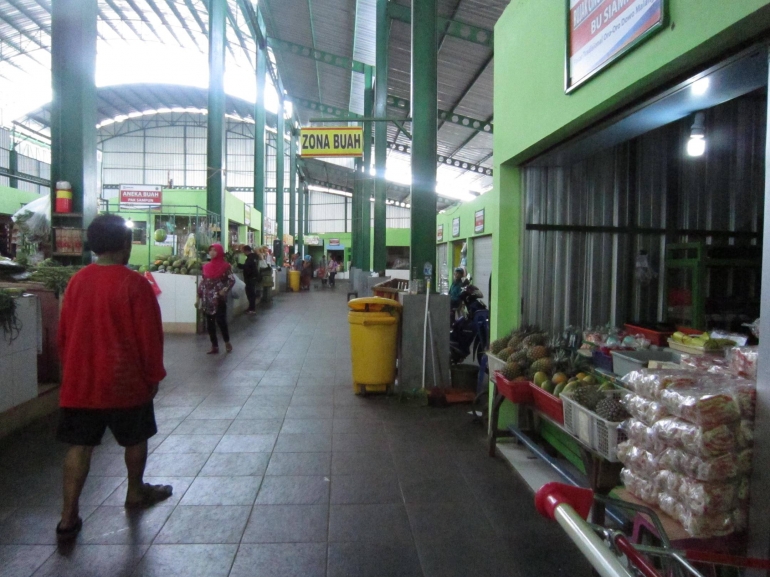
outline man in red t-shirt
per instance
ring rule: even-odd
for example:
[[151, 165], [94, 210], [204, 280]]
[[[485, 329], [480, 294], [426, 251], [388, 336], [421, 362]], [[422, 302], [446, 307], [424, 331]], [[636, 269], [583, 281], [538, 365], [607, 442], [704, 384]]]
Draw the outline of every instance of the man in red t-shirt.
[[95, 218], [87, 230], [90, 248], [98, 257], [98, 262], [86, 267], [73, 276], [66, 291], [59, 324], [58, 341], [63, 371], [60, 398], [60, 419], [56, 439], [70, 445], [64, 461], [63, 510], [56, 532], [60, 540], [75, 539], [82, 526], [78, 503], [89, 469], [93, 448], [99, 444], [108, 426], [118, 443], [125, 448], [125, 461], [129, 478], [125, 507], [148, 507], [172, 495], [172, 486], [145, 484], [143, 478], [147, 457], [147, 440], [157, 433], [153, 405], [159, 382], [167, 375], [163, 365], [163, 334], [160, 310], [152, 288], [145, 278], [126, 267], [132, 249], [132, 235], [124, 220], [116, 215], [103, 215]]

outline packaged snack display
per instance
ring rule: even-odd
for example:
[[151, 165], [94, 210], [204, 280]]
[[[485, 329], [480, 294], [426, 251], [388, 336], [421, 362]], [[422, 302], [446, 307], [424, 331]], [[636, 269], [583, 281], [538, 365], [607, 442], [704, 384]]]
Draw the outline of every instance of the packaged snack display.
[[653, 453], [637, 447], [628, 441], [618, 444], [617, 451], [618, 460], [634, 473], [649, 479], [653, 479], [656, 474], [661, 468], [658, 463], [658, 459]]
[[757, 372], [758, 347], [748, 346], [743, 347], [733, 347], [727, 350], [726, 357], [730, 372], [736, 375], [750, 379], [756, 380]]
[[662, 444], [679, 449], [691, 454], [708, 458], [718, 456], [736, 449], [736, 436], [733, 431], [737, 430], [737, 426], [720, 425], [707, 430], [702, 427], [675, 417], [668, 417], [657, 421], [652, 428], [656, 437]]
[[660, 453], [665, 447], [656, 435], [653, 428], [646, 425], [643, 421], [633, 418], [624, 422], [622, 426], [630, 443], [638, 448], [643, 449], [652, 453]]
[[736, 508], [739, 483], [701, 482], [667, 470], [662, 470], [655, 476], [655, 483], [660, 491], [664, 492], [674, 497], [689, 511], [698, 515], [707, 515], [728, 512]]
[[704, 458], [692, 455], [675, 448], [668, 448], [656, 459], [661, 468], [673, 471], [701, 481], [725, 481], [738, 476], [739, 471], [738, 462], [735, 454], [729, 453], [713, 458]]
[[622, 380], [627, 387], [638, 395], [645, 397], [652, 400], [658, 400], [662, 390], [670, 388], [685, 388], [693, 386], [698, 382], [698, 375], [689, 370], [684, 370], [668, 369], [664, 370], [656, 369], [643, 369], [638, 371], [634, 371], [624, 376]]
[[649, 504], [657, 505], [658, 491], [654, 483], [648, 480], [626, 468], [622, 468], [620, 476], [622, 481], [627, 490], [640, 499]]
[[739, 473], [743, 475], [749, 475], [751, 471], [752, 467], [753, 457], [753, 449], [749, 448], [738, 453], [737, 458], [737, 465]]
[[741, 413], [737, 403], [733, 397], [727, 392], [721, 393], [714, 390], [703, 389], [702, 385], [684, 388], [668, 389], [661, 392], [661, 399], [670, 413], [706, 429], [714, 428], [720, 425], [733, 423], [740, 419]]
[[698, 515], [691, 512], [673, 496], [661, 492], [658, 496], [658, 505], [664, 512], [673, 517], [682, 524], [683, 528], [691, 535], [695, 537], [703, 537], [722, 536], [732, 533], [735, 529], [734, 512], [718, 513], [711, 515]]
[[680, 355], [680, 366], [689, 369], [705, 373], [710, 372], [714, 374], [724, 373], [729, 374], [729, 364], [725, 358], [714, 355], [693, 355], [684, 353]]
[[736, 431], [736, 445], [740, 448], [746, 448], [752, 446], [754, 438], [753, 427], [753, 421], [742, 419]]
[[670, 415], [670, 413], [664, 405], [656, 401], [651, 400], [638, 394], [627, 394], [622, 401], [628, 412], [635, 418], [643, 422], [647, 425], [651, 425], [659, 420]]

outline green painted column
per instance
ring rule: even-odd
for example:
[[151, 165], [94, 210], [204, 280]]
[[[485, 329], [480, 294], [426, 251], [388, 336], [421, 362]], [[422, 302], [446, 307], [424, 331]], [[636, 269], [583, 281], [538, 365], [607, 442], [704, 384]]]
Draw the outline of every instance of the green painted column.
[[297, 167], [296, 156], [298, 145], [298, 136], [293, 124], [293, 120], [291, 120], [290, 137], [290, 168], [289, 173], [290, 177], [289, 190], [290, 190], [289, 217], [289, 234], [295, 237], [296, 233], [297, 212], [296, 201], [297, 188], [296, 183]]
[[226, 15], [227, 5], [226, 0], [209, 0], [209, 76], [207, 129], [207, 210], [219, 215], [221, 219], [221, 241], [225, 248], [228, 240], [224, 209], [226, 150], [225, 100], [224, 79], [226, 40]]
[[260, 244], [264, 243], [265, 188], [265, 164], [266, 152], [265, 123], [266, 119], [265, 104], [265, 96], [267, 65], [267, 58], [266, 49], [259, 48], [257, 55], [256, 72], [257, 91], [254, 115], [255, 121], [254, 166], [254, 195], [253, 202], [255, 209], [259, 211], [262, 216], [262, 221], [260, 225]]
[[[363, 243], [361, 256], [362, 260], [362, 271], [371, 271], [371, 247], [372, 239], [371, 218], [372, 204], [370, 199], [374, 193], [374, 182], [371, 175], [372, 157], [372, 122], [366, 122], [363, 127], [364, 139], [364, 150], [362, 182], [362, 235]], [[367, 119], [372, 117], [374, 102], [373, 79], [373, 69], [370, 65], [365, 70], [364, 115]]]
[[303, 181], [298, 188], [299, 197], [298, 202], [298, 249], [300, 253], [304, 255], [304, 245], [305, 219], [304, 198], [307, 193], [307, 186]]
[[[386, 181], [385, 177], [387, 156], [387, 133], [388, 125], [384, 122], [377, 122], [375, 126], [375, 150], [374, 157], [376, 178], [375, 182], [374, 201], [373, 270], [378, 271], [386, 269]], [[388, 17], [388, 0], [377, 0], [376, 25], [376, 78], [374, 116], [378, 118], [385, 118], [387, 114], [388, 63], [388, 45], [390, 21]]]
[[437, 0], [412, 0], [412, 62], [411, 71], [412, 85], [411, 96], [413, 120], [412, 124], [411, 247], [411, 270], [417, 269], [418, 278], [423, 278], [423, 269], [426, 262], [433, 263], [432, 287], [435, 291], [436, 262], [436, 204], [437, 102]]
[[305, 187], [304, 208], [304, 234], [306, 235], [310, 233], [309, 226], [309, 192], [306, 185]]
[[354, 162], [355, 174], [354, 188], [351, 203], [351, 252], [352, 266], [362, 269], [362, 250], [363, 246], [362, 229], [362, 200], [363, 196], [362, 175], [363, 160], [357, 157]]
[[[95, 73], [97, 26], [97, 0], [54, 0], [52, 4], [51, 46], [51, 62], [53, 97], [51, 112], [51, 149], [52, 159], [51, 174], [52, 192], [57, 181], [69, 181], [73, 189], [73, 213], [83, 215], [62, 217], [52, 213], [52, 227], [63, 226], [86, 229], [97, 213], [99, 192], [97, 188], [96, 103]], [[90, 262], [90, 254], [84, 254], [81, 260]]]
[[[18, 174], [18, 153], [16, 149], [16, 145], [15, 141], [12, 141], [11, 146], [9, 153], [9, 171], [11, 175], [15, 175]], [[9, 186], [12, 188], [18, 188], [18, 179], [12, 176], [9, 176]]]
[[281, 252], [279, 256], [281, 264], [283, 261], [283, 246], [284, 224], [284, 138], [285, 132], [284, 103], [280, 98], [277, 113], [276, 157], [276, 210], [277, 232], [277, 238], [280, 242]]

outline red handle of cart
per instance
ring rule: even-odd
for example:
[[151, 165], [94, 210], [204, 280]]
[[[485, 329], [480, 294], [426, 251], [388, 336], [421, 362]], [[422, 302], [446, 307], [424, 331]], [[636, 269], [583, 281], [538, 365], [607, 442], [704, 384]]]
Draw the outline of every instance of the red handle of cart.
[[700, 562], [733, 567], [770, 570], [770, 560], [762, 559], [738, 557], [733, 555], [723, 554], [700, 550], [685, 550], [684, 555], [688, 561]]
[[[593, 502], [593, 491], [558, 483], [547, 483], [536, 492], [535, 502], [537, 509], [544, 517], [556, 520], [568, 536], [577, 546], [599, 575], [603, 577], [632, 577], [632, 575], [585, 520]], [[656, 574], [648, 577], [661, 577]]]

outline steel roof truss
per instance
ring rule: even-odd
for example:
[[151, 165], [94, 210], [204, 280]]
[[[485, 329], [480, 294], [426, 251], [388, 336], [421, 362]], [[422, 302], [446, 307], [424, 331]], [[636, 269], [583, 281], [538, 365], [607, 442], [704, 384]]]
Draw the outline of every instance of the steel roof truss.
[[124, 21], [129, 28], [133, 31], [140, 40], [145, 40], [140, 32], [135, 26], [132, 20], [128, 18], [121, 8], [112, 0], [106, 0], [106, 2], [110, 7], [118, 16], [120, 21]]
[[252, 70], [256, 69], [255, 63], [252, 60], [251, 53], [246, 44], [245, 39], [235, 19], [235, 16], [230, 7], [229, 3], [227, 3], [227, 18], [230, 23], [239, 42], [244, 52]]
[[365, 63], [342, 56], [319, 50], [306, 46], [276, 38], [268, 37], [268, 44], [275, 50], [279, 50], [283, 52], [312, 59], [340, 68], [357, 72], [364, 73], [366, 65]]
[[155, 2], [155, 0], [146, 0], [152, 11], [157, 15], [161, 22], [168, 30], [174, 39], [182, 48], [186, 48], [177, 35], [166, 18], [165, 14], [160, 10], [158, 6]]
[[[50, 45], [45, 45], [39, 38], [35, 38], [35, 36], [28, 31], [19, 27], [15, 21], [15, 18], [13, 22], [8, 15], [2, 11], [0, 11], [0, 20], [5, 22], [12, 27], [21, 35], [27, 38], [44, 50], [50, 52]], [[42, 31], [38, 31], [39, 34], [42, 34]]]
[[[437, 27], [443, 31], [446, 35], [450, 36], [485, 46], [492, 49], [494, 48], [494, 33], [493, 31], [462, 22], [441, 17], [437, 17]], [[400, 5], [390, 0], [388, 7], [388, 13], [391, 18], [406, 23], [411, 23], [411, 11], [409, 6]]]

